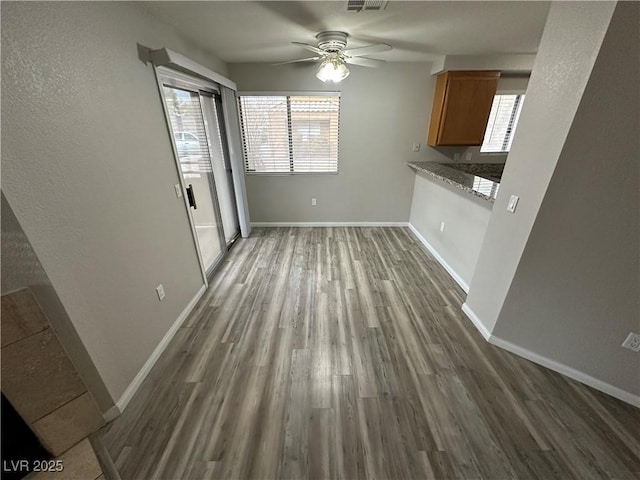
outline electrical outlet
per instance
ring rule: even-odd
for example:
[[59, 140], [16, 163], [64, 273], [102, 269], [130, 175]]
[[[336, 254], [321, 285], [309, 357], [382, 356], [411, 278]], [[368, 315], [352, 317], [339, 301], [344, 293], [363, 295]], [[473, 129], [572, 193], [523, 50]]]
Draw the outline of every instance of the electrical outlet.
[[473, 157], [473, 153], [471, 152], [467, 152], [465, 156], [465, 160], [468, 162], [470, 162], [471, 161]]
[[317, 201], [316, 198], [312, 198], [311, 200], [311, 204], [312, 206], [316, 206], [317, 205]]
[[445, 224], [445, 222], [441, 222], [440, 229], [441, 232], [444, 232]]
[[420, 150], [420, 143], [414, 143], [413, 146], [413, 152], [419, 152]]
[[455, 162], [459, 162], [460, 158], [460, 153], [454, 153], [453, 161]]
[[638, 334], [631, 332], [622, 344], [622, 347], [628, 348], [636, 352], [640, 352], [640, 334]]
[[162, 301], [165, 297], [165, 293], [164, 288], [162, 284], [161, 284], [156, 287], [156, 290], [159, 301]]

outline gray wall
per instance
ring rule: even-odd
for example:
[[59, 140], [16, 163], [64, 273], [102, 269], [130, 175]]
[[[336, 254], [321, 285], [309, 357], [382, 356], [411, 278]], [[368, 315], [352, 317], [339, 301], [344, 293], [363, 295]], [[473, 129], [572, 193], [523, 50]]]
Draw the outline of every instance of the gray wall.
[[[172, 186], [179, 181], [152, 68], [139, 59], [137, 43], [152, 48], [167, 47], [184, 54], [225, 75], [224, 64], [177, 36], [171, 29], [136, 6], [122, 2], [28, 3], [2, 3], [2, 189], [113, 400], [117, 400], [203, 283], [183, 200], [176, 197]], [[161, 304], [156, 298], [155, 287], [163, 282], [167, 297]]]
[[[639, 372], [638, 355], [619, 346], [630, 331], [639, 329], [638, 196], [639, 121], [638, 74], [638, 3], [575, 3], [553, 3], [536, 60], [520, 122], [470, 290], [466, 303], [496, 337], [561, 365], [565, 365], [623, 391], [639, 395]], [[512, 193], [521, 197], [516, 215], [505, 212], [506, 202]]]
[[629, 2], [618, 5], [583, 96], [494, 330], [496, 336], [605, 381], [625, 391], [640, 395], [640, 363], [639, 354], [619, 346], [630, 331], [640, 332], [640, 219], [638, 214], [640, 183], [640, 4]]
[[[521, 113], [519, 124], [506, 165], [497, 197], [466, 302], [489, 331], [493, 330], [548, 185], [565, 142], [616, 3], [602, 2], [568, 2], [552, 4], [527, 89], [527, 97]], [[505, 210], [511, 194], [520, 196], [517, 212], [513, 215]]]
[[497, 94], [521, 94], [526, 93], [530, 75], [530, 74], [521, 74], [517, 75], [513, 74], [502, 74], [499, 80], [497, 88]]
[[[410, 217], [410, 223], [429, 243], [456, 273], [468, 287], [470, 283], [491, 214], [491, 203], [434, 178], [416, 174]], [[441, 222], [445, 223], [444, 232], [440, 231]]]
[[[424, 147], [435, 82], [430, 73], [430, 64], [414, 64], [393, 63], [376, 70], [354, 66], [349, 77], [337, 86], [325, 85], [314, 77], [316, 66], [252, 64], [229, 64], [230, 76], [238, 85], [239, 91], [303, 91], [338, 90], [342, 91], [341, 110], [339, 172], [335, 175], [266, 176], [248, 175], [246, 180], [251, 220], [255, 222], [407, 222], [409, 215], [415, 173], [405, 165], [406, 161], [437, 159], [443, 158], [436, 150]], [[414, 141], [423, 144], [419, 153], [411, 152]], [[311, 207], [311, 197], [317, 198], [317, 207]]]
[[[491, 214], [492, 204], [431, 177], [416, 174], [409, 222], [429, 243], [458, 276], [467, 287], [471, 281], [478, 259]], [[456, 147], [436, 148], [426, 147], [428, 151], [443, 155], [436, 160], [446, 162], [453, 162], [454, 153], [460, 155], [460, 162], [469, 163], [505, 163], [507, 154], [480, 154], [480, 147]], [[529, 75], [504, 75], [499, 81], [497, 93], [526, 93]], [[441, 222], [445, 222], [445, 232], [440, 231]], [[471, 153], [471, 158], [466, 158], [467, 153]]]
[[530, 73], [535, 59], [535, 54], [508, 54], [503, 53], [499, 54], [451, 55], [444, 55], [437, 58], [433, 61], [432, 69], [432, 73], [436, 74], [442, 71], [453, 70], [497, 70], [517, 74]]

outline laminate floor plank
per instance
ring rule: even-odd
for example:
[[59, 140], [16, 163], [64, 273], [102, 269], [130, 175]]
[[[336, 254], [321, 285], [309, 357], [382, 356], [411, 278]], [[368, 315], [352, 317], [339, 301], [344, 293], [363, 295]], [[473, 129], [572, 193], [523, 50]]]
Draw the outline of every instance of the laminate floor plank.
[[103, 442], [122, 480], [251, 479], [531, 479], [640, 478], [640, 410], [489, 344], [460, 311], [465, 295], [407, 228], [347, 227], [307, 228], [255, 228], [250, 238], [238, 240], [218, 269], [206, 292], [175, 336], [121, 416], [104, 429]]

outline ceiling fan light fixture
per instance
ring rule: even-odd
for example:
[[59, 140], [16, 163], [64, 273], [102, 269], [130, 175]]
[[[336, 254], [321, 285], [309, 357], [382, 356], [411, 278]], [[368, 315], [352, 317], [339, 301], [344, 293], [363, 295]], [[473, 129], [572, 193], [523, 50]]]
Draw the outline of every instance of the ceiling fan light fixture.
[[322, 62], [317, 70], [316, 78], [324, 82], [329, 82], [338, 83], [345, 79], [350, 72], [343, 60], [336, 56], [330, 56]]

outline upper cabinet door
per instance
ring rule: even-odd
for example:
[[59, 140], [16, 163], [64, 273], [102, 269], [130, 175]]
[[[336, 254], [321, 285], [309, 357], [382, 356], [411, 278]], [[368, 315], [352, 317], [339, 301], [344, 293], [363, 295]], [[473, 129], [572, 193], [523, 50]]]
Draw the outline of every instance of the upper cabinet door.
[[430, 124], [428, 133], [427, 144], [431, 146], [478, 146], [482, 144], [492, 104], [497, 88], [500, 72], [494, 71], [450, 71], [441, 73], [437, 77], [436, 86]]

